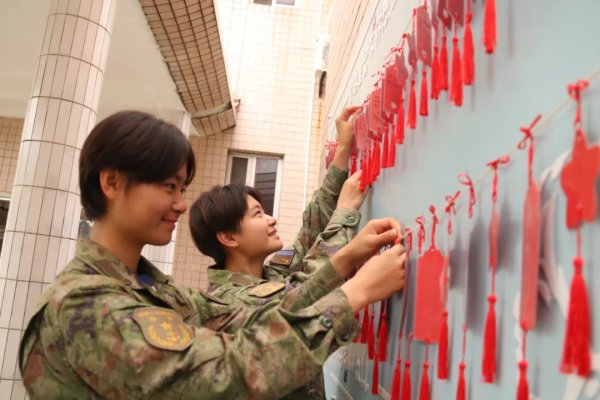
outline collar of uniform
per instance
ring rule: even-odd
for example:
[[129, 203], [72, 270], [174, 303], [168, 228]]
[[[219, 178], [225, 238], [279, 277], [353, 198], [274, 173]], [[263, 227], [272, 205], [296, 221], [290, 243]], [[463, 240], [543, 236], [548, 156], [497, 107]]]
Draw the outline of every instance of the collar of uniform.
[[[106, 275], [121, 281], [134, 289], [141, 289], [143, 288], [136, 278], [135, 274], [131, 273], [127, 266], [116, 257], [108, 250], [99, 244], [87, 239], [79, 239], [76, 246], [75, 257], [91, 267], [99, 273]], [[168, 278], [147, 260], [142, 256], [139, 265], [140, 271], [149, 275], [153, 280], [164, 283], [168, 282]]]
[[208, 268], [207, 272], [208, 278], [208, 282], [211, 287], [216, 286], [220, 286], [228, 283], [232, 283], [239, 286], [248, 286], [263, 283], [265, 279], [258, 278], [252, 275], [238, 272], [231, 272], [227, 270], [218, 268], [216, 265]]

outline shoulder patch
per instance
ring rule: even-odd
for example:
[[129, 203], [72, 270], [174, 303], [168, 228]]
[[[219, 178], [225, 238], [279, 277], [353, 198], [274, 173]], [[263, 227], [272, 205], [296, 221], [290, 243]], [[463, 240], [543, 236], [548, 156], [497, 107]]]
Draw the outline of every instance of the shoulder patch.
[[274, 256], [270, 259], [270, 263], [281, 265], [288, 266], [291, 264], [295, 254], [295, 250], [281, 250], [277, 252], [276, 252]]
[[184, 324], [181, 316], [174, 311], [169, 309], [157, 307], [145, 307], [134, 310], [133, 318], [142, 330], [144, 337], [149, 344], [160, 349], [175, 351], [180, 351], [184, 350], [192, 344], [193, 338], [193, 333], [191, 328]]
[[248, 292], [249, 295], [262, 298], [267, 297], [281, 290], [285, 287], [285, 283], [281, 282], [270, 281], [265, 283], [264, 283], [252, 288]]

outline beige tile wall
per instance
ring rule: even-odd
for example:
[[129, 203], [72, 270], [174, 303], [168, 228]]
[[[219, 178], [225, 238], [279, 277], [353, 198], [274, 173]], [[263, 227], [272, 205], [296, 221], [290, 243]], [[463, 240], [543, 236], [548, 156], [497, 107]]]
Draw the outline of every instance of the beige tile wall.
[[0, 195], [10, 195], [14, 181], [19, 149], [23, 126], [23, 119], [0, 117]]
[[[285, 243], [290, 243], [301, 224], [301, 215], [304, 203], [306, 164], [308, 158], [307, 198], [316, 187], [319, 171], [321, 148], [322, 102], [317, 98], [318, 86], [314, 68], [316, 43], [323, 14], [320, 10], [328, 1], [302, 0], [297, 7], [279, 7], [255, 5], [247, 0], [224, 0], [217, 2], [221, 34], [233, 97], [242, 99], [237, 111], [237, 126], [227, 132], [207, 138], [191, 137], [197, 157], [197, 175], [187, 193], [190, 203], [201, 192], [225, 181], [227, 156], [230, 151], [237, 151], [278, 155], [283, 156], [283, 173], [279, 212], [278, 229]], [[179, 227], [173, 275], [180, 283], [194, 287], [203, 287], [206, 283], [205, 268], [211, 264], [211, 259], [202, 256], [195, 248], [189, 234], [186, 214]], [[310, 135], [310, 150], [307, 156], [307, 136]]]

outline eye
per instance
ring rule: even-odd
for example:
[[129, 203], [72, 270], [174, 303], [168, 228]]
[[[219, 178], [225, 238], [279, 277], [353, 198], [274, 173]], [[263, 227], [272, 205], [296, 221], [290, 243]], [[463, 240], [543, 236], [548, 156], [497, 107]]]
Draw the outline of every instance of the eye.
[[172, 190], [176, 190], [177, 186], [175, 183], [165, 183], [164, 185], [167, 189]]

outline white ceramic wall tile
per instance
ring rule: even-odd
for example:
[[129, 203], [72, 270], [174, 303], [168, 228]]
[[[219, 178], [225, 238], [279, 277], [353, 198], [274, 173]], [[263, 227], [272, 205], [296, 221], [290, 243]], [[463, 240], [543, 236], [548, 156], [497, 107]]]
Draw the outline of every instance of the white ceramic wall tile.
[[2, 366], [2, 370], [0, 374], [0, 378], [5, 379], [15, 379], [15, 371], [17, 364], [17, 359], [19, 346], [20, 336], [20, 330], [9, 329], [7, 343], [4, 356], [4, 361]]
[[94, 47], [92, 56], [91, 61], [92, 65], [97, 66], [99, 65], [101, 58], [101, 53], [104, 48], [104, 43], [105, 39], [109, 40], [108, 34], [103, 27], [99, 26], [97, 32], [95, 39]]
[[12, 390], [11, 399], [12, 400], [26, 400], [28, 397], [23, 383], [21, 379], [19, 370], [18, 365], [15, 370], [15, 379]]
[[50, 14], [48, 18], [46, 27], [44, 32], [44, 36], [41, 49], [41, 54], [43, 55], [48, 54], [48, 51], [50, 46], [50, 42], [52, 37], [52, 33], [54, 29], [54, 27], [56, 16], [55, 14]]
[[[0, 279], [3, 279], [7, 277], [8, 268], [12, 246], [13, 239], [14, 235], [14, 231], [6, 231], [4, 235], [2, 251], [0, 254]], [[0, 295], [0, 299], [2, 298]]]
[[102, 11], [102, 3], [104, 3], [105, 2], [93, 1], [92, 4], [90, 12], [89, 19], [96, 22], [100, 20], [100, 18]]
[[86, 107], [92, 108], [92, 104], [94, 96], [94, 93], [96, 85], [96, 78], [99, 71], [93, 64], [89, 71], [89, 75], [85, 92], [83, 103]]
[[31, 270], [30, 281], [35, 282], [42, 282], [44, 275], [44, 270], [50, 237], [42, 235], [37, 235], [35, 244], [35, 248], [32, 262], [31, 266]]
[[62, 162], [59, 163], [60, 168], [59, 172], [60, 176], [56, 186], [50, 186], [52, 187], [56, 187], [60, 190], [68, 191], [70, 186], [72, 172], [76, 169], [74, 166], [77, 165], [77, 159], [74, 158], [75, 154], [75, 149], [72, 147], [63, 147], [64, 151], [62, 158]]
[[79, 16], [85, 18], [89, 18], [92, 5], [93, 1], [89, 1], [85, 0], [87, 1], [82, 1], [79, 8], [78, 13]]
[[[6, 347], [8, 336], [8, 329], [6, 328], [0, 328], [0, 354], [4, 354]], [[8, 397], [0, 397], [4, 399]]]
[[41, 98], [38, 100], [35, 117], [33, 119], [33, 123], [31, 137], [32, 140], [40, 140], [42, 136], [47, 107], [48, 107], [48, 98]]
[[84, 61], [87, 63], [91, 63], [97, 31], [98, 31], [98, 25], [93, 22], [87, 21], [86, 36], [83, 48], [82, 59]]
[[36, 142], [32, 143], [31, 150], [33, 156], [33, 151], [38, 150], [37, 158], [30, 157], [30, 162], [28, 168], [35, 174], [31, 183], [27, 178], [25, 184], [31, 184], [37, 186], [44, 186], [46, 182], [51, 154], [52, 143], [47, 142]]
[[16, 295], [14, 299], [10, 321], [9, 329], [21, 329], [23, 322], [24, 315], [25, 311], [25, 307], [27, 299], [27, 293], [29, 285], [29, 281], [17, 281], [16, 290]]
[[[7, 218], [6, 227], [15, 227], [16, 220], [18, 213], [18, 208], [14, 207], [9, 207]], [[15, 204], [19, 204], [23, 186], [14, 186], [11, 196], [11, 203]], [[9, 231], [11, 230], [6, 230]]]
[[96, 113], [88, 108], [83, 108], [78, 132], [77, 138], [76, 148], [81, 149], [85, 140], [85, 139], [95, 124], [96, 120]]
[[[18, 211], [18, 213], [15, 225], [15, 231], [19, 232], [23, 232], [25, 229], [27, 217], [31, 195], [32, 188], [30, 186], [26, 186], [22, 188], [20, 201]], [[9, 228], [7, 226], [7, 231]]]
[[23, 281], [28, 281], [30, 278], [33, 259], [35, 248], [36, 235], [31, 233], [25, 233], [19, 263], [17, 279]]
[[[68, 63], [63, 89], [61, 95], [62, 98], [67, 99], [72, 99], [74, 95], [76, 86], [76, 81], [81, 61], [77, 59], [73, 58], [69, 58]], [[65, 111], [64, 116], [68, 117], [69, 113]], [[63, 113], [59, 111], [59, 117], [63, 115]], [[64, 107], [64, 102], [62, 102], [60, 107]]]
[[25, 311], [22, 329], [25, 329], [27, 323], [31, 318], [42, 292], [42, 283], [30, 282], [29, 286]]
[[50, 93], [55, 70], [58, 57], [55, 53], [50, 53], [46, 58], [46, 66], [44, 70], [43, 80], [40, 92], [40, 96], [45, 97], [49, 97]]
[[83, 48], [85, 40], [85, 37], [87, 29], [87, 20], [79, 17], [76, 21], [76, 25], [72, 45], [71, 52], [71, 56], [75, 58], [81, 58], [83, 53]]
[[9, 326], [10, 317], [14, 300], [15, 291], [16, 287], [16, 280], [7, 279], [2, 299], [2, 308], [0, 312], [0, 328], [8, 328]]
[[57, 268], [60, 239], [57, 237], [50, 237], [49, 241], [48, 252], [44, 269], [43, 283], [51, 283], [57, 273]]
[[[73, 255], [69, 253], [70, 247], [70, 239], [62, 238], [61, 237], [60, 242], [58, 262], [57, 268], [57, 273], [65, 267], [67, 263], [72, 257]], [[58, 268], [59, 268], [61, 269], [59, 271]]]
[[67, 203], [67, 193], [59, 191], [56, 195], [56, 200], [54, 206], [52, 221], [51, 230], [50, 232], [51, 236], [62, 237], [62, 229], [64, 222], [64, 215]]
[[17, 277], [20, 260], [24, 238], [24, 233], [20, 232], [15, 232], [13, 238], [11, 250], [8, 267], [7, 276], [8, 279], [16, 279]]
[[33, 187], [31, 192], [31, 196], [29, 205], [29, 209], [27, 215], [27, 221], [25, 227], [25, 231], [32, 233], [37, 233], [38, 227], [38, 223], [42, 206], [42, 202], [44, 193], [44, 189], [41, 187]]
[[11, 397], [12, 390], [14, 381], [10, 380], [0, 380], [0, 398], [5, 399], [10, 399]]
[[[3, 278], [1, 278], [0, 281], [0, 300], [3, 300], [3, 297], [7, 281], [7, 279]], [[6, 305], [6, 306], [2, 303], [0, 303], [0, 314], [4, 307], [10, 307], [10, 305]]]
[[50, 235], [53, 214], [57, 191], [50, 189], [45, 189], [44, 192], [40, 216], [38, 224], [38, 233], [42, 235]]
[[[102, 90], [101, 90], [103, 83], [104, 74], [99, 72], [96, 76], [96, 81], [94, 93], [91, 104], [91, 108], [96, 111], [98, 108], [99, 103]], [[95, 117], [94, 120], [95, 122]]]
[[66, 13], [74, 16], [77, 15], [80, 7], [80, 4], [81, 0], [69, 0], [67, 7]]
[[44, 121], [43, 129], [42, 133], [41, 140], [44, 141], [50, 142], [54, 140], [54, 135], [56, 123], [57, 122], [60, 102], [59, 100], [52, 99], [48, 99], [48, 104]]
[[[79, 175], [79, 170], [77, 166], [77, 164], [75, 164], [75, 165], [72, 169], [71, 173], [70, 182], [68, 189], [71, 193], [75, 193], [80, 194], [78, 183]], [[79, 160], [80, 153], [80, 149], [76, 149], [74, 153], [74, 160]]]
[[76, 103], [83, 104], [84, 102], [85, 90], [87, 86], [88, 76], [90, 72], [90, 65], [86, 62], [82, 62], [79, 69], [78, 74], [74, 97], [73, 99]]
[[[57, 143], [65, 143], [67, 132], [69, 119], [69, 115], [72, 107], [72, 102], [68, 101], [61, 100], [60, 102], [58, 114], [56, 127], [54, 137], [54, 141]], [[79, 62], [70, 58], [70, 64], [75, 63]], [[71, 98], [73, 93], [69, 93], [67, 98]], [[67, 73], [67, 78], [69, 78], [69, 70]], [[72, 88], [74, 91], [74, 83]], [[67, 83], [65, 81], [65, 86]], [[76, 74], [73, 76], [76, 77]]]
[[[77, 137], [79, 130], [79, 126], [81, 122], [81, 118], [83, 107], [79, 104], [73, 104], [70, 115], [67, 131], [66, 145], [68, 146], [75, 147], [77, 144]], [[82, 66], [86, 66], [83, 63]]]
[[[62, 171], [65, 148], [64, 144], [52, 144], [50, 147], [51, 155], [46, 178], [45, 182], [42, 185], [46, 187], [53, 188], [59, 188], [59, 178]], [[72, 167], [73, 163], [68, 166]]]
[[77, 224], [79, 220], [79, 214], [74, 215], [76, 211], [75, 208], [79, 203], [79, 199], [76, 195], [69, 193], [67, 196], [67, 201], [66, 206], [63, 223], [62, 233], [62, 237], [69, 237], [72, 227], [71, 223], [75, 222]]
[[58, 54], [63, 31], [64, 25], [66, 19], [66, 15], [62, 14], [56, 14], [55, 18], [54, 27], [52, 31], [52, 35], [50, 39], [50, 44], [48, 50], [48, 54]]
[[68, 63], [69, 58], [63, 55], [59, 55], [57, 58], [57, 61], [55, 69], [55, 73], [53, 79], [52, 87], [50, 92], [50, 96], [54, 98], [61, 98], [64, 87], [65, 79], [67, 71]]

